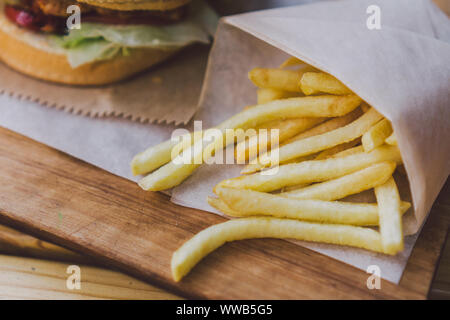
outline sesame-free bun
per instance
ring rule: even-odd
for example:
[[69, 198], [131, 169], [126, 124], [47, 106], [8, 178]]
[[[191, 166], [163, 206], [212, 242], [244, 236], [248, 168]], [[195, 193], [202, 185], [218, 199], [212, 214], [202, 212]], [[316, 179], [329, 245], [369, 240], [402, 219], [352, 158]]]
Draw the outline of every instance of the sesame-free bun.
[[33, 77], [48, 81], [73, 85], [105, 85], [125, 79], [163, 61], [172, 55], [176, 51], [161, 50], [142, 48], [130, 50], [129, 56], [119, 56], [115, 58], [87, 64], [81, 66], [73, 69], [70, 65], [65, 54], [40, 49], [18, 39], [12, 34], [7, 34], [0, 30], [0, 60], [13, 69]]

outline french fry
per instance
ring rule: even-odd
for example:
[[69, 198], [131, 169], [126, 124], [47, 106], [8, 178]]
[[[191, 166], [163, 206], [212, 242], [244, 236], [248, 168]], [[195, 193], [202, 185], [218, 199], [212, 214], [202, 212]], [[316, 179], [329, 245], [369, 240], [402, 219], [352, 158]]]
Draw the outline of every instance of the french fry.
[[171, 155], [172, 149], [177, 145], [176, 141], [168, 140], [164, 142], [155, 146], [151, 147], [135, 156], [131, 163], [131, 169], [134, 176], [144, 174], [152, 171], [171, 161]]
[[319, 153], [315, 158], [315, 160], [321, 160], [329, 158], [337, 154], [345, 151], [351, 149], [357, 145], [360, 144], [361, 140], [359, 138], [352, 141], [338, 145], [332, 148], [328, 149], [325, 150]]
[[284, 163], [287, 161], [312, 154], [356, 139], [362, 136], [374, 124], [382, 119], [382, 115], [378, 113], [375, 109], [371, 109], [356, 120], [345, 126], [323, 134], [296, 141], [289, 144], [285, 144], [279, 148], [273, 149], [268, 154], [261, 156], [266, 159], [272, 159], [271, 153], [275, 152], [278, 153], [277, 159], [280, 163], [272, 163], [269, 161], [261, 161], [258, 159], [257, 163], [252, 163], [246, 168], [245, 173], [249, 173], [259, 171], [266, 167], [268, 167]]
[[[278, 196], [296, 199], [306, 200], [310, 199], [315, 200], [332, 201], [373, 188], [384, 183], [391, 175], [395, 169], [395, 163], [391, 162], [384, 162], [342, 177], [337, 179], [328, 181], [310, 186], [296, 186], [296, 190], [287, 191], [277, 194]], [[225, 214], [232, 217], [243, 217], [242, 213], [232, 209], [220, 198], [208, 197], [208, 202], [211, 206]], [[403, 213], [409, 209], [410, 204], [406, 202], [401, 202], [401, 209]], [[271, 214], [273, 217], [277, 214]]]
[[388, 137], [394, 132], [390, 123], [386, 118], [377, 123], [365, 133], [362, 137], [362, 144], [365, 152], [369, 152], [379, 146], [383, 144]]
[[[348, 203], [344, 202], [288, 198], [278, 195], [249, 190], [217, 187], [215, 190], [216, 194], [220, 197], [231, 210], [228, 214], [237, 213], [234, 217], [262, 216], [271, 216], [279, 218], [284, 218], [302, 220], [314, 222], [352, 225], [361, 226], [377, 226], [379, 217], [378, 214], [378, 207], [376, 204], [362, 203]], [[404, 207], [405, 211], [410, 207], [409, 203], [405, 203]]]
[[306, 95], [311, 95], [319, 93], [327, 93], [331, 94], [342, 95], [350, 94], [353, 92], [344, 85], [344, 84], [334, 77], [328, 74], [320, 72], [307, 72], [303, 74], [300, 82], [302, 91]]
[[300, 82], [303, 73], [291, 70], [272, 69], [256, 68], [251, 70], [248, 75], [250, 80], [259, 88], [266, 88], [280, 90], [284, 91], [297, 92], [301, 93]]
[[339, 128], [344, 126], [352, 122], [358, 118], [363, 114], [360, 107], [343, 116], [330, 119], [308, 130], [293, 137], [285, 142], [285, 144], [300, 140], [325, 133]]
[[340, 96], [325, 95], [314, 97], [304, 97], [292, 98], [281, 100], [276, 100], [262, 105], [258, 105], [249, 109], [244, 110], [225, 121], [217, 127], [222, 130], [229, 129], [244, 128], [242, 129], [253, 128], [265, 122], [281, 119], [289, 119], [307, 117], [337, 117], [342, 116], [352, 111], [358, 107], [362, 100], [358, 97], [354, 95]]
[[362, 145], [361, 145], [343, 151], [335, 154], [331, 156], [331, 158], [335, 158], [344, 157], [355, 154], [364, 152]]
[[283, 187], [280, 191], [280, 193], [285, 193], [301, 189], [311, 184], [301, 184], [293, 186], [289, 186]]
[[186, 242], [173, 254], [171, 262], [171, 268], [173, 279], [178, 282], [201, 260], [207, 255], [224, 244], [228, 242], [239, 240], [259, 238], [270, 238], [291, 239], [351, 246], [365, 249], [377, 252], [382, 252], [381, 237], [378, 232], [369, 228], [331, 224], [322, 224], [305, 222], [296, 220], [269, 218], [244, 218], [232, 220], [212, 226], [200, 232]]
[[[328, 201], [332, 201], [344, 198], [350, 195], [359, 193], [366, 190], [373, 188], [384, 183], [390, 178], [396, 167], [396, 162], [382, 162], [368, 167], [359, 171], [343, 176], [343, 177], [312, 185], [298, 185], [291, 187], [287, 187], [278, 195], [283, 197], [306, 200], [310, 199]], [[208, 203], [213, 207], [227, 215], [235, 217], [240, 215], [225, 204], [222, 200], [218, 198], [208, 197]]]
[[295, 57], [291, 57], [287, 59], [280, 65], [279, 69], [280, 68], [281, 69], [294, 66], [304, 66], [305, 64], [304, 62], [299, 59]]
[[300, 81], [303, 74], [310, 71], [315, 69], [312, 67], [307, 66], [295, 71], [294, 70], [276, 69], [256, 68], [250, 71], [248, 75], [250, 80], [258, 87], [261, 88], [273, 89], [292, 92], [302, 93], [300, 86]]
[[[343, 116], [339, 117], [333, 118], [322, 123], [312, 128], [289, 139], [283, 142], [283, 144], [288, 144], [300, 140], [328, 132], [346, 125], [350, 123], [362, 115], [360, 108], [358, 108]], [[248, 164], [241, 172], [241, 174], [249, 174], [258, 171], [260, 165], [254, 164]], [[285, 162], [285, 164], [290, 163], [294, 163], [303, 161], [307, 160], [311, 160], [318, 156], [313, 154], [308, 156], [301, 157]]]
[[[342, 115], [352, 111], [360, 104], [361, 100], [355, 96], [338, 97], [330, 96], [323, 96], [321, 97], [304, 97], [273, 101], [269, 103], [252, 107], [241, 112], [220, 124], [217, 129], [224, 131], [226, 129], [235, 129], [239, 128], [246, 129], [254, 127], [265, 122], [280, 119], [288, 119], [306, 117], [320, 117], [322, 113], [324, 117], [330, 117]], [[172, 150], [177, 145], [183, 142], [173, 142], [169, 140], [154, 147], [148, 149], [134, 158], [131, 165], [133, 174], [136, 175], [148, 173], [158, 168], [167, 163], [171, 160]], [[186, 149], [180, 148], [180, 152]]]
[[328, 201], [342, 199], [350, 195], [359, 193], [363, 191], [371, 189], [384, 183], [391, 177], [396, 167], [396, 162], [383, 162], [375, 164], [363, 169], [347, 175], [331, 180], [309, 186], [296, 190], [279, 194], [281, 196], [299, 199], [314, 199]]
[[299, 95], [300, 94], [296, 93], [285, 91], [274, 89], [263, 88], [259, 88], [257, 91], [257, 100], [258, 104], [263, 104], [276, 100], [294, 97], [298, 97]]
[[393, 146], [397, 146], [398, 145], [396, 135], [395, 137], [395, 133], [393, 133], [384, 141], [388, 144]]
[[299, 163], [288, 164], [272, 169], [273, 173], [267, 171], [225, 180], [219, 183], [219, 186], [226, 187], [244, 189], [248, 189], [265, 192], [269, 192], [281, 189], [286, 186], [294, 186], [299, 184], [325, 181], [343, 176], [365, 168], [376, 163], [387, 161], [395, 161], [398, 165], [402, 163], [400, 152], [397, 147], [383, 145], [369, 153], [360, 153], [339, 158], [332, 158], [324, 160], [320, 160], [306, 161]]
[[[327, 118], [297, 118], [299, 119], [278, 120], [267, 124], [265, 129], [270, 130], [275, 129], [279, 129], [278, 143], [285, 141], [300, 132], [307, 130], [316, 125], [324, 121]], [[263, 146], [265, 151], [272, 146], [270, 141], [263, 141], [257, 134], [241, 142], [236, 147], [236, 158], [238, 163], [242, 163], [251, 158], [256, 157]], [[268, 145], [260, 145], [262, 144], [266, 144]]]
[[[205, 149], [217, 150], [224, 147], [227, 144], [234, 143], [236, 135], [235, 130], [229, 130], [224, 133], [219, 131], [220, 136], [219, 136], [211, 143], [208, 136], [201, 136], [202, 139], [198, 141], [197, 145], [193, 145], [171, 161], [145, 177], [138, 182], [138, 185], [143, 189], [147, 191], [159, 191], [168, 189], [183, 182], [188, 176], [192, 174], [194, 170], [200, 166], [208, 154], [203, 155]], [[208, 130], [203, 133], [208, 134]]]
[[381, 239], [384, 252], [393, 255], [403, 250], [404, 245], [403, 240], [402, 221], [401, 202], [398, 190], [394, 179], [391, 177], [386, 183], [375, 188], [375, 192], [379, 208], [379, 219]]
[[[262, 105], [254, 106], [241, 112], [233, 117], [225, 121], [217, 127], [219, 130], [243, 128], [244, 129], [251, 128], [268, 121], [279, 119], [307, 117], [317, 117], [323, 112], [324, 116], [331, 117], [342, 113], [344, 114], [351, 111], [357, 107], [361, 100], [355, 96], [348, 96], [344, 98], [329, 96], [325, 97], [314, 97], [292, 98], [296, 100], [275, 101]], [[136, 175], [148, 173], [158, 168], [167, 163], [171, 160], [172, 150], [179, 143], [169, 140], [154, 147], [148, 149], [134, 158], [131, 165], [133, 174]], [[181, 147], [180, 151], [185, 150]]]
[[207, 199], [208, 204], [212, 207], [225, 214], [231, 217], [235, 217], [239, 216], [239, 213], [229, 208], [225, 202], [219, 198], [208, 196]]
[[150, 174], [139, 181], [138, 184], [143, 190], [150, 191], [160, 191], [169, 189], [181, 183], [191, 175], [200, 165], [198, 164], [177, 164], [171, 161]]
[[[190, 134], [182, 136], [177, 140], [168, 140], [157, 145], [149, 148], [135, 156], [132, 160], [131, 165], [131, 169], [134, 176], [145, 174], [154, 170], [171, 161], [174, 148], [178, 148], [179, 153], [186, 149], [190, 147], [193, 142], [194, 134], [190, 132]], [[187, 136], [190, 136], [190, 139], [186, 139]], [[191, 143], [186, 144], [189, 140]]]
[[[227, 129], [250, 128], [271, 120], [286, 118], [317, 117], [324, 115], [330, 117], [342, 115], [352, 111], [360, 104], [361, 100], [355, 96], [344, 96], [340, 97], [330, 96], [322, 96], [318, 97], [305, 97], [274, 101], [264, 105], [260, 105], [243, 111], [220, 124], [217, 129], [224, 131]], [[196, 163], [189, 163], [183, 164], [175, 163], [172, 161], [161, 167], [144, 178], [139, 182], [139, 186], [145, 190], [150, 191], [159, 191], [169, 189], [179, 184], [187, 178], [200, 165]], [[216, 139], [213, 143], [206, 144], [203, 149], [203, 153], [199, 154], [192, 145], [190, 152], [194, 154], [194, 158], [201, 157], [204, 159], [208, 159], [213, 155], [215, 151], [226, 146], [220, 139]], [[229, 143], [234, 142], [234, 140], [222, 138]]]

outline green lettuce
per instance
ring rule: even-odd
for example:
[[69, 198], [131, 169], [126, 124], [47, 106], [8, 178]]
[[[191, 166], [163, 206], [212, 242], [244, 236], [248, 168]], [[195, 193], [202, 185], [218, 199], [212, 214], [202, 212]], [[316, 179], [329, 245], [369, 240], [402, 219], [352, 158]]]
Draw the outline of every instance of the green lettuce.
[[81, 29], [76, 29], [70, 30], [68, 35], [54, 37], [53, 45], [63, 48], [70, 64], [74, 68], [91, 62], [110, 59], [120, 54], [127, 55], [134, 48], [152, 48], [165, 49], [169, 50], [183, 47], [195, 42], [206, 43], [210, 43], [210, 38], [214, 33], [217, 26], [218, 17], [214, 11], [202, 0], [194, 0], [190, 8], [190, 11], [187, 19], [181, 22], [171, 25], [162, 26], [140, 25], [111, 25], [91, 23], [81, 23]]

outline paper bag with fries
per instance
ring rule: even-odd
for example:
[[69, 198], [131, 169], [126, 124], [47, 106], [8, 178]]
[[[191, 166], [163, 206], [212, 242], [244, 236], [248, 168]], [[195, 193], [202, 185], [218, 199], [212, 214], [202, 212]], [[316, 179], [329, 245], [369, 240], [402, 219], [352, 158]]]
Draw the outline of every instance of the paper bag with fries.
[[[203, 129], [218, 130], [220, 139], [211, 140], [210, 130], [184, 135], [183, 143], [169, 141], [137, 155], [132, 164], [133, 173], [146, 175], [139, 183], [144, 190], [157, 191], [173, 188], [173, 201], [206, 210], [213, 208], [234, 219], [203, 231], [188, 241], [172, 256], [172, 272], [175, 280], [180, 280], [204, 256], [225, 242], [250, 238], [275, 237], [358, 247], [385, 255], [404, 254], [403, 236], [416, 233], [421, 227], [450, 171], [450, 64], [450, 21], [440, 10], [427, 0], [347, 0], [264, 11], [229, 17], [222, 20], [211, 55], [202, 96], [202, 110], [196, 118], [203, 121]], [[236, 163], [248, 162], [245, 167], [203, 164], [224, 149], [233, 146]], [[277, 140], [264, 139], [257, 131], [277, 129]], [[180, 162], [180, 157], [186, 155], [203, 161]], [[256, 133], [240, 135], [238, 131], [251, 129]]]

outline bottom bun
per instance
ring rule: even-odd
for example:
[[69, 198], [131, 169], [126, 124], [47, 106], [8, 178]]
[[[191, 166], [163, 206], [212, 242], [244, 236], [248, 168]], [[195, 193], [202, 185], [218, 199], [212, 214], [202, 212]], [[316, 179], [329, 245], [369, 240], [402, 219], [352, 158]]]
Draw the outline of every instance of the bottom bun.
[[31, 45], [9, 33], [0, 30], [0, 59], [7, 65], [20, 72], [33, 77], [48, 81], [73, 85], [104, 85], [119, 81], [138, 73], [165, 60], [173, 55], [178, 50], [163, 50], [144, 48], [138, 48], [130, 50], [130, 54], [126, 56], [119, 56], [112, 59], [85, 64], [74, 69], [70, 65], [65, 54], [48, 50], [44, 50]]

